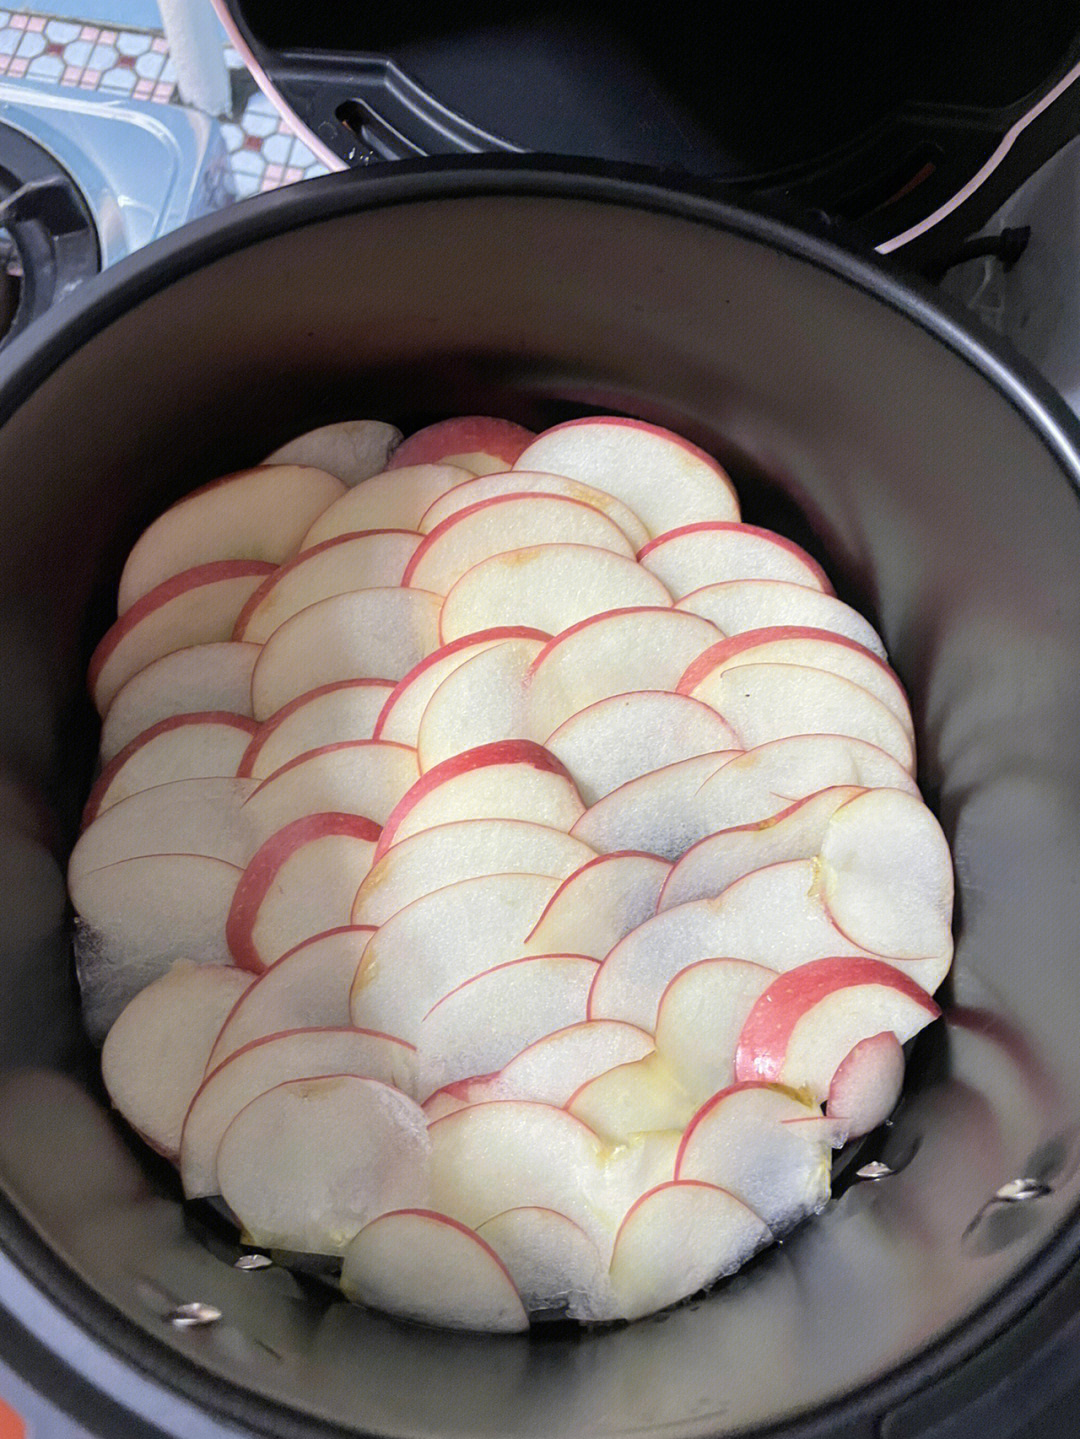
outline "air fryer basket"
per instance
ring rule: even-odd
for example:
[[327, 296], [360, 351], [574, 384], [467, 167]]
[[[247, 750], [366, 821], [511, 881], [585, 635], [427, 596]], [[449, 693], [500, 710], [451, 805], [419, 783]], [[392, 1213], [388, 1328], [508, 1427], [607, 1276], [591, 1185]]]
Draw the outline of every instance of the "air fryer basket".
[[[920, 297], [860, 261], [740, 211], [583, 167], [557, 173], [516, 160], [320, 180], [260, 200], [158, 245], [93, 283], [10, 349], [0, 394], [0, 812], [3, 822], [0, 940], [0, 1287], [7, 1309], [70, 1367], [173, 1434], [380, 1434], [492, 1439], [496, 1436], [717, 1435], [772, 1425], [786, 1434], [914, 1434], [909, 1395], [985, 1347], [1067, 1274], [1077, 1252], [1080, 966], [1080, 521], [1076, 435], [1056, 403]], [[343, 1304], [303, 1274], [233, 1269], [238, 1246], [209, 1210], [182, 1210], [176, 1181], [110, 1115], [76, 1017], [62, 867], [92, 763], [97, 730], [82, 686], [87, 656], [109, 620], [122, 556], [144, 523], [186, 489], [257, 459], [295, 432], [344, 416], [382, 416], [407, 428], [454, 412], [495, 412], [534, 427], [593, 410], [627, 411], [682, 431], [732, 466], [750, 518], [779, 526], [809, 546], [881, 629], [916, 713], [923, 785], [956, 849], [959, 942], [948, 1019], [919, 1041], [902, 1110], [870, 1151], [897, 1172], [880, 1182], [850, 1182], [827, 1212], [710, 1296], [620, 1330], [499, 1338], [424, 1331]], [[217, 1306], [220, 1324], [181, 1331], [166, 1316], [189, 1300]], [[1024, 1201], [994, 1200], [1004, 1183], [1036, 1179]]]

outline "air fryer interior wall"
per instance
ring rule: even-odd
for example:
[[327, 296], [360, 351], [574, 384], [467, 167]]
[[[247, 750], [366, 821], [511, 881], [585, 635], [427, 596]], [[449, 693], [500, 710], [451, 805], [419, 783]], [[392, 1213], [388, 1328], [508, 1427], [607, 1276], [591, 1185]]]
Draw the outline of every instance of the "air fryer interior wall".
[[[500, 169], [479, 180], [465, 172], [314, 182], [152, 248], [13, 348], [0, 434], [1, 906], [0, 1241], [62, 1307], [163, 1383], [267, 1433], [297, 1433], [279, 1406], [365, 1433], [442, 1436], [728, 1434], [839, 1401], [932, 1349], [941, 1363], [969, 1352], [1074, 1254], [1080, 1072], [1074, 1025], [1080, 999], [1080, 731], [1080, 526], [1071, 438], [960, 332], [854, 262], [738, 213], [631, 184]], [[61, 867], [89, 780], [97, 730], [82, 684], [89, 651], [110, 620], [122, 556], [144, 524], [183, 491], [258, 458], [303, 428], [348, 416], [383, 416], [408, 428], [445, 414], [490, 411], [535, 427], [592, 410], [620, 410], [673, 426], [730, 463], [751, 519], [776, 525], [812, 547], [838, 585], [879, 624], [917, 715], [922, 783], [955, 845], [960, 936], [950, 1022], [930, 1030], [913, 1057], [905, 1107], [876, 1144], [896, 1177], [849, 1187], [830, 1210], [710, 1297], [618, 1331], [501, 1339], [423, 1331], [336, 1302], [316, 1279], [231, 1268], [238, 1246], [207, 1209], [182, 1210], [175, 1179], [107, 1114], [90, 1049], [78, 1040]], [[218, 1305], [222, 1324], [184, 1333], [163, 1322], [177, 1301]], [[1034, 1173], [1051, 1192], [1024, 1206], [989, 1203], [1002, 1182]]]

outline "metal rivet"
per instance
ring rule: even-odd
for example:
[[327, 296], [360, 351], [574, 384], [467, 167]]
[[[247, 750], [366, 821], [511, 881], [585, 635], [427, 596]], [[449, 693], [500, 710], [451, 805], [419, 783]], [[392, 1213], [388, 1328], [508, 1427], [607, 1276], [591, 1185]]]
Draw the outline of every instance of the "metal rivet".
[[272, 1266], [273, 1262], [268, 1255], [257, 1253], [247, 1253], [239, 1256], [234, 1262], [234, 1268], [244, 1271], [253, 1271], [265, 1269]]
[[876, 1160], [868, 1163], [856, 1171], [856, 1177], [863, 1180], [878, 1181], [890, 1176], [895, 1172], [889, 1166], [881, 1161]]
[[192, 1328], [210, 1325], [222, 1320], [222, 1312], [213, 1305], [197, 1302], [193, 1302], [179, 1305], [166, 1316], [169, 1323], [178, 1328]]
[[1021, 1202], [1044, 1197], [1051, 1192], [1049, 1186], [1037, 1180], [1026, 1177], [1009, 1180], [997, 1190], [994, 1196], [996, 1200], [1008, 1203]]

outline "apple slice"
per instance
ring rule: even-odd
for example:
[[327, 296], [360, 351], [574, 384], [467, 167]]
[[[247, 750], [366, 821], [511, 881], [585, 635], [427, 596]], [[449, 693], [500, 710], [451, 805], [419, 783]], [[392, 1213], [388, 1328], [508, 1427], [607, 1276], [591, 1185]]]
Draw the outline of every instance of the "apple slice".
[[328, 812], [363, 815], [381, 827], [402, 797], [419, 778], [415, 752], [410, 747], [368, 740], [333, 743], [299, 756], [263, 780], [245, 802], [243, 817], [260, 844], [285, 826], [305, 816]]
[[601, 960], [623, 936], [655, 913], [657, 899], [671, 866], [652, 854], [631, 851], [614, 853], [588, 859], [561, 883], [524, 945], [528, 954], [578, 952]]
[[887, 659], [886, 649], [880, 637], [863, 615], [831, 594], [789, 580], [745, 579], [710, 584], [692, 591], [677, 602], [676, 608], [702, 616], [714, 624], [724, 635], [733, 636], [751, 630], [777, 626], [808, 626], [829, 631], [859, 643], [883, 660]]
[[697, 803], [707, 823], [703, 835], [769, 819], [801, 799], [827, 788], [850, 785], [868, 789], [891, 788], [918, 796], [915, 780], [897, 760], [872, 744], [843, 735], [802, 734], [760, 745], [736, 757], [703, 782]]
[[258, 973], [308, 938], [348, 923], [353, 899], [369, 866], [379, 829], [371, 820], [354, 814], [322, 813], [300, 817], [271, 836], [255, 853], [238, 884], [227, 919], [226, 934], [229, 951], [238, 965]]
[[914, 730], [907, 698], [900, 682], [889, 666], [864, 646], [825, 630], [808, 627], [782, 626], [750, 631], [723, 640], [699, 656], [688, 668], [678, 687], [681, 693], [694, 693], [699, 685], [713, 676], [735, 667], [762, 664], [802, 665], [840, 675], [870, 692], [893, 714], [912, 738]]
[[243, 803], [258, 785], [254, 780], [212, 777], [177, 781], [129, 796], [98, 816], [82, 833], [71, 854], [68, 869], [68, 890], [74, 889], [87, 871], [145, 855], [169, 853], [204, 855], [237, 866], [245, 866], [254, 848], [242, 811]]
[[209, 1071], [251, 1041], [288, 1030], [321, 1027], [343, 1028], [351, 1025], [350, 992], [364, 949], [373, 930], [368, 926], [344, 926], [316, 935], [292, 949], [258, 975], [242, 996], [222, 1019], [205, 1067]]
[[570, 771], [586, 804], [593, 805], [606, 794], [640, 776], [696, 756], [740, 748], [731, 728], [709, 705], [661, 690], [641, 690], [609, 697], [583, 709], [563, 722], [542, 742]]
[[696, 590], [721, 580], [768, 579], [798, 583], [831, 595], [833, 589], [820, 565], [794, 542], [761, 527], [737, 523], [714, 522], [683, 525], [660, 534], [638, 553], [639, 562], [662, 581], [678, 602]]
[[516, 1332], [528, 1329], [528, 1317], [508, 1271], [493, 1250], [469, 1228], [442, 1214], [420, 1209], [404, 1209], [383, 1214], [362, 1229], [345, 1251], [341, 1282], [346, 1297], [411, 1321], [474, 1332]]
[[255, 719], [264, 720], [302, 694], [334, 681], [369, 677], [397, 681], [437, 646], [440, 598], [420, 591], [394, 587], [369, 589], [337, 595], [321, 601], [295, 615], [276, 630], [264, 646], [252, 676], [252, 708]]
[[417, 431], [402, 442], [390, 461], [390, 469], [421, 464], [458, 464], [477, 475], [509, 468], [535, 437], [533, 432], [505, 419], [481, 416], [465, 416], [441, 421]]
[[351, 420], [330, 424], [307, 432], [282, 445], [263, 461], [264, 465], [285, 464], [314, 466], [336, 477], [346, 486], [352, 487], [384, 470], [391, 455], [401, 443], [402, 433], [393, 426], [381, 421], [367, 420]]
[[464, 880], [430, 893], [399, 910], [378, 929], [369, 942], [353, 986], [350, 1008], [355, 1025], [386, 1030], [416, 1040], [424, 1014], [444, 995], [469, 978], [520, 956], [524, 940], [558, 883], [554, 878], [511, 872]]
[[586, 504], [606, 515], [628, 538], [635, 552], [648, 542], [649, 534], [634, 512], [614, 496], [585, 484], [562, 476], [519, 470], [483, 474], [443, 495], [432, 504], [422, 517], [418, 527], [422, 533], [429, 533], [448, 517], [473, 504], [495, 497], [528, 493], [561, 496]]
[[656, 1049], [680, 1084], [699, 1104], [735, 1082], [735, 1059], [740, 1033], [755, 1004], [776, 977], [776, 971], [748, 961], [728, 958], [707, 958], [686, 966], [670, 981], [662, 995], [657, 1014], [655, 1038]]
[[202, 1080], [217, 1034], [230, 1011], [252, 982], [252, 977], [231, 967], [179, 960], [164, 974], [141, 990], [126, 1006], [107, 1034], [101, 1057], [102, 1077], [114, 1105], [146, 1142], [169, 1159], [177, 1158], [184, 1116]]
[[555, 634], [587, 618], [618, 608], [640, 606], [662, 607], [672, 602], [664, 586], [632, 559], [595, 546], [563, 543], [537, 545], [494, 555], [469, 569], [454, 585], [444, 600], [439, 632], [443, 642], [498, 625], [521, 623]]
[[126, 1004], [145, 986], [165, 974], [176, 960], [185, 958], [201, 964], [228, 964], [229, 955], [225, 940], [225, 921], [242, 873], [238, 867], [200, 855], [164, 854], [141, 856], [80, 873], [68, 887], [78, 918], [76, 928], [76, 962], [82, 998], [84, 1023], [94, 1039], [101, 1040]]
[[144, 530], [128, 556], [120, 580], [117, 610], [122, 617], [137, 601], [168, 580], [194, 568], [221, 561], [262, 561], [275, 566], [294, 554], [313, 520], [344, 493], [344, 485], [334, 476], [316, 468], [294, 464], [252, 468], [214, 481], [181, 499]]
[[465, 636], [449, 644], [441, 646], [423, 660], [399, 681], [387, 699], [375, 727], [373, 737], [416, 746], [423, 714], [434, 693], [449, 675], [461, 665], [486, 650], [507, 640], [532, 639], [544, 642], [551, 637], [543, 632], [523, 627], [506, 626]]
[[216, 1164], [220, 1141], [234, 1118], [257, 1096], [288, 1081], [334, 1075], [353, 1075], [407, 1090], [411, 1080], [413, 1047], [392, 1036], [355, 1029], [316, 1028], [287, 1031], [257, 1040], [237, 1051], [204, 1078], [186, 1113], [180, 1147], [181, 1179], [188, 1199], [219, 1193]]
[[107, 763], [137, 736], [161, 721], [178, 714], [211, 711], [223, 711], [247, 717], [251, 716], [250, 695], [251, 674], [260, 651], [260, 646], [224, 641], [173, 651], [140, 670], [119, 690], [108, 709], [102, 725], [100, 748], [102, 762]]
[[591, 1200], [607, 1149], [588, 1127], [560, 1108], [533, 1102], [510, 1100], [484, 1103], [448, 1115], [430, 1124], [432, 1200], [442, 1211], [474, 1227], [513, 1207], [535, 1206], [553, 1209], [577, 1224], [606, 1256], [612, 1242], [607, 1224]]
[[814, 861], [792, 861], [752, 872], [714, 899], [702, 899], [667, 909], [625, 936], [603, 961], [590, 995], [589, 1018], [621, 1019], [655, 1031], [660, 1000], [670, 981], [689, 965], [701, 959], [725, 956], [747, 960], [781, 972], [826, 956], [866, 954], [837, 931], [820, 897]]
[[859, 1041], [837, 1067], [830, 1084], [826, 1108], [827, 1116], [842, 1121], [850, 1138], [858, 1138], [872, 1131], [886, 1120], [900, 1099], [905, 1069], [903, 1048], [893, 1031], [887, 1030]]
[[735, 489], [723, 469], [704, 451], [672, 432], [642, 421], [617, 417], [601, 417], [570, 421], [543, 432], [516, 458], [514, 468], [562, 474], [608, 492], [623, 501], [638, 515], [652, 536], [680, 525], [699, 520], [738, 520], [739, 510]]
[[793, 859], [811, 859], [819, 855], [831, 818], [850, 800], [868, 792], [856, 786], [833, 786], [803, 798], [768, 819], [724, 829], [699, 841], [687, 851], [672, 869], [657, 903], [657, 911], [693, 900], [717, 896], [735, 881], [754, 870]]
[[238, 774], [259, 779], [267, 777], [302, 755], [331, 744], [345, 741], [373, 739], [376, 720], [394, 687], [391, 681], [365, 678], [339, 681], [319, 687], [289, 702], [258, 727], [241, 762]]
[[671, 609], [642, 606], [596, 615], [557, 634], [537, 657], [529, 683], [529, 704], [536, 731], [550, 735], [560, 724], [587, 707], [615, 695], [642, 690], [672, 690], [696, 656], [716, 642], [720, 633], [708, 622]]
[[677, 1180], [699, 1180], [722, 1187], [749, 1206], [777, 1236], [826, 1203], [830, 1193], [831, 1146], [828, 1127], [800, 1123], [820, 1113], [787, 1092], [756, 1083], [738, 1084], [711, 1098], [695, 1115], [682, 1138], [676, 1165]]
[[838, 734], [858, 739], [884, 750], [909, 774], [915, 774], [914, 743], [904, 726], [876, 697], [859, 685], [836, 674], [802, 665], [779, 664], [750, 664], [708, 675], [692, 687], [693, 695], [722, 713], [747, 750], [781, 738], [810, 734]]
[[172, 652], [194, 646], [229, 640], [237, 617], [247, 600], [275, 567], [262, 561], [220, 560], [173, 575], [141, 597], [105, 633], [91, 657], [87, 683], [98, 713], [104, 714], [123, 685], [146, 666]]
[[451, 488], [472, 478], [471, 472], [451, 465], [429, 465], [425, 464], [378, 473], [352, 488], [314, 520], [299, 545], [300, 552], [337, 536], [383, 529], [417, 530], [421, 516], [433, 501]]
[[627, 1213], [617, 1233], [610, 1266], [610, 1279], [618, 1314], [633, 1320], [678, 1302], [740, 1268], [751, 1256], [772, 1240], [769, 1228], [751, 1208], [720, 1187], [698, 1181], [682, 1180], [661, 1185], [639, 1198]]
[[427, 1201], [429, 1147], [426, 1120], [416, 1104], [394, 1087], [349, 1073], [290, 1080], [258, 1095], [237, 1114], [223, 1134], [217, 1151], [217, 1175], [222, 1197], [239, 1220], [249, 1243], [311, 1254], [342, 1255], [361, 1228], [382, 1213]]
[[236, 775], [256, 727], [254, 720], [223, 712], [200, 712], [161, 720], [133, 740], [106, 765], [91, 791], [83, 816], [83, 825], [91, 823], [96, 816], [130, 795], [162, 784], [185, 779]]
[[408, 563], [422, 540], [415, 532], [387, 529], [333, 537], [308, 548], [268, 577], [252, 595], [236, 620], [233, 639], [263, 644], [288, 618], [313, 604], [342, 593], [400, 585]]
[[506, 1267], [529, 1313], [548, 1313], [588, 1322], [615, 1318], [608, 1277], [597, 1248], [580, 1227], [564, 1215], [547, 1208], [524, 1206], [505, 1211], [479, 1225], [476, 1234], [490, 1245]]
[[525, 958], [504, 963], [474, 975], [441, 997], [424, 1016], [418, 1031], [418, 1096], [424, 1099], [443, 1085], [475, 1074], [491, 1072], [506, 1064], [526, 1046], [583, 1018], [598, 961], [577, 955], [561, 954]]
[[512, 740], [483, 745], [455, 756], [427, 771], [404, 796], [386, 821], [374, 859], [376, 863], [395, 844], [422, 830], [456, 820], [505, 818], [527, 820], [568, 831], [585, 809], [565, 768], [543, 748], [528, 741]]
[[404, 906], [430, 892], [462, 880], [498, 873], [533, 873], [563, 880], [594, 857], [588, 847], [560, 830], [527, 821], [499, 819], [475, 819], [448, 823], [421, 831], [391, 847], [373, 867], [360, 886], [352, 910], [353, 924], [380, 925]]
[[938, 1007], [918, 985], [893, 967], [877, 959], [827, 957], [781, 973], [755, 1003], [740, 1033], [735, 1063], [736, 1079], [742, 1081], [754, 1079], [804, 1091], [817, 1100], [826, 1100], [836, 1070], [858, 1043], [888, 1029], [903, 1044], [940, 1015]]
[[572, 826], [572, 834], [603, 854], [630, 850], [643, 851], [667, 860], [675, 860], [714, 828], [698, 797], [709, 780], [725, 766], [741, 756], [741, 750], [726, 750], [697, 756], [660, 768], [626, 783], [595, 802]]
[[626, 1143], [644, 1132], [672, 1130], [681, 1133], [694, 1115], [698, 1105], [679, 1083], [657, 1052], [640, 1059], [611, 1069], [589, 1080], [571, 1095], [565, 1106], [568, 1112], [581, 1120], [603, 1139], [612, 1144]]
[[567, 543], [591, 546], [633, 559], [634, 550], [626, 536], [612, 520], [587, 504], [565, 497], [528, 493], [491, 497], [452, 514], [427, 534], [406, 567], [403, 584], [445, 596], [460, 577], [485, 558], [536, 545]]
[[915, 961], [930, 955], [943, 956], [944, 964], [930, 989], [943, 979], [952, 953], [951, 923], [954, 887], [953, 868], [948, 843], [935, 816], [917, 796], [885, 789], [868, 791], [838, 809], [827, 827], [821, 846], [822, 892], [831, 917], [843, 934], [861, 947], [896, 961]]
[[615, 1021], [589, 1021], [585, 1020], [550, 1033], [523, 1049], [500, 1072], [489, 1097], [529, 1099], [564, 1107], [573, 1093], [594, 1078], [616, 1068], [645, 1058], [653, 1049], [652, 1036], [642, 1029]]
[[431, 696], [417, 729], [417, 756], [423, 772], [457, 755], [497, 741], [536, 739], [527, 715], [526, 685], [532, 661], [543, 648], [544, 641], [528, 636], [508, 640], [482, 650], [452, 670]]

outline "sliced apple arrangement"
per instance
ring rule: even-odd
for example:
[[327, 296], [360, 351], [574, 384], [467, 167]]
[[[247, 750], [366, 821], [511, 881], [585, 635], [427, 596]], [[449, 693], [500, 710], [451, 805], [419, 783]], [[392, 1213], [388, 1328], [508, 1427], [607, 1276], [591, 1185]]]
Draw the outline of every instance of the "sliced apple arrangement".
[[624, 418], [586, 418], [534, 435], [508, 422], [469, 416], [402, 437], [374, 421], [330, 426], [182, 499], [145, 530], [122, 571], [117, 618], [90, 661], [89, 690], [102, 717], [101, 768], [68, 869], [84, 1008], [113, 1102], [145, 1141], [177, 1164], [188, 1197], [222, 1196], [252, 1245], [336, 1257], [347, 1297], [426, 1324], [509, 1331], [551, 1314], [592, 1322], [641, 1317], [711, 1285], [828, 1201], [832, 1150], [880, 1125], [900, 1097], [905, 1043], [939, 1014], [931, 996], [951, 965], [952, 866], [946, 840], [915, 786], [914, 730], [905, 694], [869, 621], [836, 598], [821, 567], [789, 539], [741, 522], [734, 487], [717, 462], [671, 432]]

